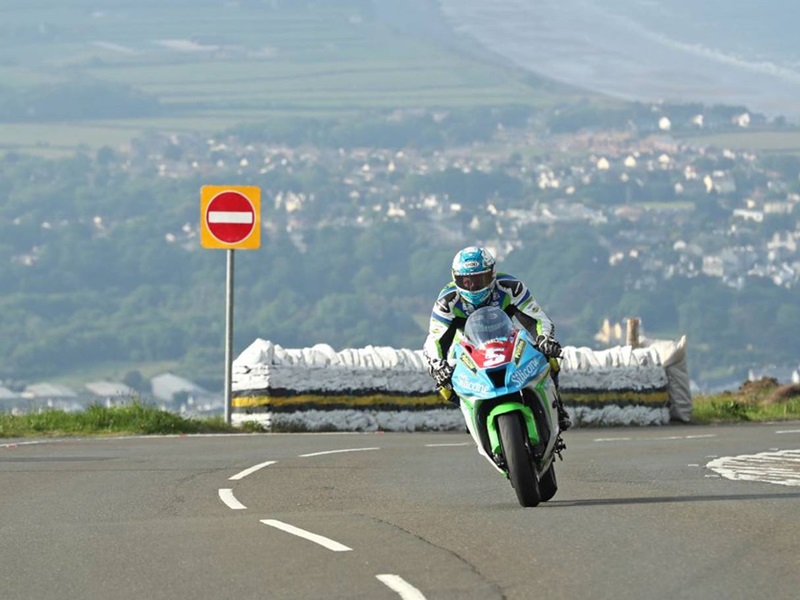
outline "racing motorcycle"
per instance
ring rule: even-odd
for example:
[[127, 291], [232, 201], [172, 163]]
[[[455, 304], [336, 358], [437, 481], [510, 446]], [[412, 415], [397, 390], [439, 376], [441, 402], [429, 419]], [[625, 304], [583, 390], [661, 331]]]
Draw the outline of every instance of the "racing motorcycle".
[[452, 358], [455, 362], [451, 380], [452, 392], [444, 387], [439, 392], [450, 401], [453, 391], [458, 396], [467, 427], [481, 454], [501, 473], [509, 479], [519, 502], [524, 507], [533, 507], [552, 498], [557, 490], [555, 459], [565, 447], [560, 435], [557, 416], [555, 387], [550, 377], [550, 362], [535, 346], [533, 338], [524, 328], [516, 326], [504, 311], [496, 307], [483, 307], [471, 314], [467, 320], [462, 338], [454, 347]]

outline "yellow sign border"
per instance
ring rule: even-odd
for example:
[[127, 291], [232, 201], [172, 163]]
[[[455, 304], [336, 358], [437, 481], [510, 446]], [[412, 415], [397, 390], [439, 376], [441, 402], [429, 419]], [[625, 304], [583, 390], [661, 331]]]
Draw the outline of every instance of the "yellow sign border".
[[[200, 240], [203, 248], [220, 249], [259, 249], [261, 244], [261, 217], [260, 212], [261, 188], [254, 186], [230, 186], [206, 185], [201, 187], [200, 202]], [[207, 209], [212, 200], [220, 194], [229, 191], [237, 192], [246, 197], [253, 204], [255, 221], [253, 229], [249, 236], [242, 241], [230, 244], [217, 239], [210, 231], [206, 219]]]

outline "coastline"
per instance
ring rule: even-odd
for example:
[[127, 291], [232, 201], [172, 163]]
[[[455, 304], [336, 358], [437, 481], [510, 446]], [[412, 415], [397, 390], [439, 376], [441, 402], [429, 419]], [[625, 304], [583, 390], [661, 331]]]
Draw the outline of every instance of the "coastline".
[[377, 17], [399, 33], [424, 40], [462, 55], [515, 73], [522, 79], [535, 79], [538, 85], [548, 88], [557, 88], [565, 94], [584, 95], [592, 91], [569, 84], [547, 75], [527, 68], [478, 40], [472, 34], [460, 31], [449, 22], [442, 8], [442, 0], [409, 0], [403, 3], [397, 3], [392, 0], [373, 0], [373, 9]]
[[463, 46], [466, 40], [472, 40], [491, 55], [527, 72], [574, 88], [625, 100], [737, 105], [770, 117], [781, 116], [796, 120], [800, 115], [800, 73], [765, 61], [746, 60], [695, 44], [682, 43], [591, 3], [545, 0], [532, 4], [523, 0], [423, 0], [430, 10], [438, 10], [440, 23], [438, 35], [442, 35], [442, 27], [449, 28], [451, 36]]

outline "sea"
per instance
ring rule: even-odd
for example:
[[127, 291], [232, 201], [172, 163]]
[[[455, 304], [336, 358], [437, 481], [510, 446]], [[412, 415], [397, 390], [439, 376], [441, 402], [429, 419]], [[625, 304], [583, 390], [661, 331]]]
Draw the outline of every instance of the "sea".
[[795, 123], [800, 119], [800, 0], [439, 0], [440, 9], [450, 28], [529, 71], [581, 88], [629, 100], [736, 105], [771, 118], [782, 116]]

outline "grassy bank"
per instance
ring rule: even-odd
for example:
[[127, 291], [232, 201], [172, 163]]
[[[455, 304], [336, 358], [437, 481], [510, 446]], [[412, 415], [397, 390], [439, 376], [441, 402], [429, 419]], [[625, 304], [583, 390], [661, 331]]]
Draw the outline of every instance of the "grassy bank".
[[82, 412], [66, 412], [58, 410], [51, 410], [21, 415], [0, 414], [0, 438], [85, 436], [83, 435], [152, 435], [177, 434], [217, 433], [253, 431], [259, 428], [255, 425], [244, 428], [236, 428], [225, 423], [222, 417], [195, 419], [186, 418], [176, 414], [163, 411], [158, 408], [135, 402], [129, 405], [108, 408], [97, 406], [93, 406]]
[[716, 395], [702, 396], [693, 398], [692, 423], [699, 424], [780, 421], [787, 420], [800, 420], [800, 384], [780, 386], [776, 380], [768, 378], [753, 382], [746, 382], [735, 392], [728, 392]]

